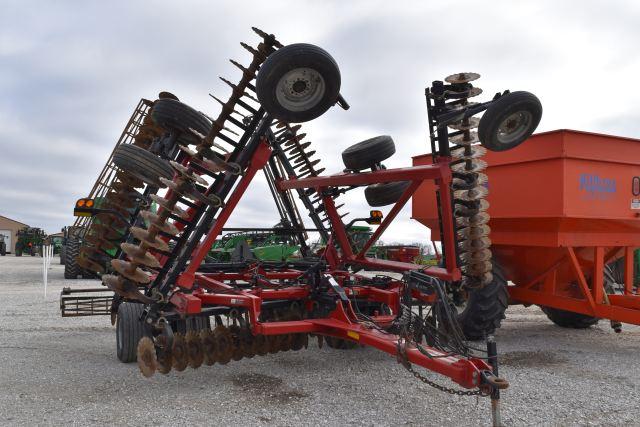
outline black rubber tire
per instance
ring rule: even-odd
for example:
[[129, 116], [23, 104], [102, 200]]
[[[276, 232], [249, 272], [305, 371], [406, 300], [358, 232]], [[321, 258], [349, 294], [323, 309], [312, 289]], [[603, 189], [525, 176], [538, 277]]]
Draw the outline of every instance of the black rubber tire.
[[412, 183], [408, 181], [398, 181], [400, 182], [382, 183], [369, 185], [365, 189], [365, 197], [368, 203], [372, 207], [377, 207], [386, 206], [397, 202], [404, 192], [409, 186]]
[[354, 341], [327, 336], [325, 336], [324, 339], [327, 344], [330, 348], [341, 350], [350, 350], [358, 347], [358, 343]]
[[[338, 65], [329, 53], [317, 46], [309, 44], [300, 43], [286, 46], [271, 54], [262, 65], [256, 78], [256, 91], [258, 99], [263, 107], [273, 118], [292, 123], [306, 122], [315, 119], [323, 114], [337, 102], [341, 84], [341, 77]], [[322, 76], [324, 83], [324, 91], [315, 104], [304, 110], [298, 111], [291, 110], [279, 102], [276, 93], [280, 79], [290, 71], [301, 68], [307, 68], [312, 69]]]
[[559, 309], [548, 307], [541, 307], [542, 310], [553, 323], [563, 328], [584, 329], [588, 328], [597, 324], [599, 320], [598, 318], [582, 314]]
[[66, 245], [62, 245], [60, 251], [59, 255], [60, 259], [60, 265], [65, 265], [65, 259], [66, 249]]
[[159, 180], [160, 176], [171, 180], [174, 172], [173, 169], [167, 161], [140, 147], [130, 144], [124, 144], [117, 147], [113, 155], [113, 163], [119, 168], [144, 181], [145, 183], [156, 186], [162, 186]]
[[65, 258], [64, 263], [64, 279], [70, 279], [75, 280], [81, 272], [81, 269], [77, 262], [77, 257], [78, 257], [81, 244], [79, 240], [75, 238], [69, 238], [67, 241]]
[[144, 305], [139, 303], [124, 302], [119, 305], [116, 320], [116, 342], [117, 358], [124, 363], [129, 363], [137, 361], [137, 348], [138, 342], [144, 335], [144, 324], [139, 320], [144, 309]]
[[392, 156], [396, 151], [393, 139], [387, 135], [382, 135], [362, 141], [349, 147], [342, 152], [342, 157], [345, 167], [350, 170], [358, 171], [370, 168]]
[[151, 119], [157, 124], [168, 129], [184, 133], [188, 133], [188, 129], [191, 128], [206, 136], [210, 131], [212, 127], [212, 123], [208, 118], [198, 111], [191, 107], [174, 99], [168, 98], [163, 98], [155, 101], [151, 112]]
[[[531, 93], [524, 91], [516, 91], [504, 95], [497, 100], [489, 107], [481, 118], [478, 129], [478, 135], [482, 145], [492, 151], [503, 151], [511, 149], [519, 145], [527, 139], [536, 129], [540, 121], [542, 114], [542, 106], [538, 98]], [[500, 141], [498, 137], [498, 131], [500, 127], [507, 118], [518, 112], [525, 112], [531, 115], [529, 123], [523, 128], [522, 132], [518, 132], [512, 141]]]
[[6, 245], [7, 244], [3, 243], [1, 244], [0, 245], [0, 256], [5, 256], [6, 254]]
[[494, 264], [493, 273], [493, 281], [489, 284], [479, 289], [469, 291], [466, 305], [462, 311], [458, 313], [457, 319], [467, 340], [480, 340], [485, 338], [489, 334], [493, 334], [500, 326], [501, 322], [505, 317], [505, 312], [508, 306], [508, 297], [507, 282], [502, 271], [498, 266]]

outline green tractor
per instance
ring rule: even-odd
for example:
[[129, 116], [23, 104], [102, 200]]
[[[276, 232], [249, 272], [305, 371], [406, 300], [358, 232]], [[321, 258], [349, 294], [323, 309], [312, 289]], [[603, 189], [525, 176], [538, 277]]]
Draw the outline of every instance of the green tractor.
[[25, 254], [33, 256], [37, 254], [42, 255], [42, 248], [45, 237], [45, 233], [42, 229], [34, 227], [29, 227], [27, 226], [16, 232], [16, 237], [15, 256], [21, 256]]
[[229, 262], [237, 260], [237, 258], [247, 259], [252, 258], [263, 261], [283, 261], [299, 257], [300, 246], [296, 242], [296, 237], [292, 234], [275, 228], [272, 230], [251, 230], [228, 233], [214, 243], [209, 254], [209, 261], [216, 262]]
[[60, 254], [62, 249], [62, 245], [63, 237], [59, 235], [50, 235], [46, 237], [44, 245], [48, 245], [53, 247], [53, 254]]

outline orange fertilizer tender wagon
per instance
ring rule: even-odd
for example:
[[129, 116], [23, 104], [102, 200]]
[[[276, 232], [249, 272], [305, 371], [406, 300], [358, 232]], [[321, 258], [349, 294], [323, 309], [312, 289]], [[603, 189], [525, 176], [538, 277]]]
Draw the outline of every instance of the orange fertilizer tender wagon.
[[[539, 304], [551, 319], [562, 326], [585, 327], [596, 322], [596, 318], [606, 318], [618, 322], [640, 324], [640, 300], [634, 280], [633, 251], [640, 246], [640, 140], [569, 130], [558, 130], [534, 135], [525, 143], [507, 152], [488, 152], [483, 158], [488, 164], [489, 209], [493, 257], [511, 282], [509, 289], [511, 303]], [[433, 241], [439, 239], [435, 190], [432, 182], [425, 182], [413, 196], [412, 217], [431, 229]], [[431, 164], [431, 154], [414, 157], [414, 165]]]

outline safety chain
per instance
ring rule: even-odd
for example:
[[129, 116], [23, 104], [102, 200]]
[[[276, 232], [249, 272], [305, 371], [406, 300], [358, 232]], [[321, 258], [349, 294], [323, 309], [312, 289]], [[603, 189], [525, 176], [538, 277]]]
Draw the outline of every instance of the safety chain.
[[466, 396], [489, 396], [490, 394], [485, 392], [480, 389], [474, 390], [461, 390], [447, 387], [440, 384], [434, 382], [425, 377], [413, 369], [410, 364], [405, 367], [413, 376], [422, 382], [434, 388], [449, 394], [455, 395]]
[[[467, 396], [489, 396], [490, 394], [481, 389], [473, 390], [463, 390], [447, 387], [437, 383], [429, 379], [413, 369], [412, 365], [407, 358], [406, 349], [406, 339], [398, 339], [397, 348], [398, 352], [397, 353], [398, 360], [405, 368], [408, 371], [417, 379], [426, 384], [438, 390], [452, 395]], [[404, 340], [404, 344], [400, 343]]]

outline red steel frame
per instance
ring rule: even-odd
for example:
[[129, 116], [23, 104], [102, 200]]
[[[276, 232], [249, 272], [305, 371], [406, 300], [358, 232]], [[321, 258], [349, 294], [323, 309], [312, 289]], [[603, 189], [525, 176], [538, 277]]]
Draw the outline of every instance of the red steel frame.
[[[579, 313], [609, 320], [640, 325], [640, 297], [633, 287], [633, 263], [635, 247], [607, 247], [603, 246], [587, 247], [569, 247], [564, 248], [565, 254], [542, 273], [528, 282], [509, 287], [509, 293], [513, 303], [535, 304]], [[624, 259], [624, 280], [622, 294], [608, 294], [604, 286], [604, 265], [617, 258], [621, 252]], [[558, 280], [559, 270], [563, 270], [562, 280]]]
[[[449, 188], [451, 180], [450, 159], [443, 159], [438, 163], [431, 165], [356, 173], [345, 173], [323, 177], [297, 179], [293, 177], [276, 183], [280, 190], [314, 188], [322, 197], [330, 220], [333, 233], [327, 245], [326, 256], [329, 267], [327, 272], [340, 284], [349, 276], [357, 282], [364, 277], [339, 270], [339, 265], [355, 264], [386, 271], [402, 272], [428, 269], [427, 274], [448, 281], [460, 280], [461, 275], [452, 252], [455, 247], [453, 216]], [[262, 301], [275, 300], [302, 300], [310, 310], [309, 288], [305, 285], [279, 289], [269, 281], [300, 278], [304, 271], [290, 269], [266, 271], [262, 269], [235, 273], [203, 273], [197, 271], [205, 257], [257, 172], [266, 165], [272, 150], [264, 139], [253, 156], [249, 167], [234, 189], [212, 228], [194, 252], [189, 265], [176, 282], [181, 289], [173, 293], [170, 300], [178, 312], [184, 314], [199, 314], [205, 306], [239, 307], [247, 310], [254, 334], [273, 335], [295, 333], [312, 333], [353, 340], [379, 349], [393, 355], [397, 355], [397, 336], [366, 327], [358, 322], [350, 303], [337, 302], [337, 308], [326, 318], [308, 319], [293, 321], [259, 322]], [[447, 197], [441, 197], [443, 248], [446, 261], [445, 267], [427, 267], [416, 264], [368, 258], [365, 253], [387, 228], [421, 183], [432, 179]], [[352, 252], [345, 227], [327, 190], [336, 187], [390, 182], [394, 181], [411, 181], [410, 185], [366, 244], [357, 254]], [[408, 345], [405, 353], [410, 362], [446, 376], [465, 388], [476, 388], [482, 385], [483, 372], [491, 371], [491, 367], [482, 359], [448, 356], [433, 348], [424, 346], [429, 356]], [[385, 304], [396, 314], [400, 308], [401, 281], [393, 281], [388, 289], [380, 289], [364, 285], [344, 288], [346, 294]], [[249, 281], [261, 277], [261, 286], [239, 291], [224, 282], [232, 280]], [[382, 325], [388, 324], [396, 317], [391, 315], [375, 315], [372, 320]], [[431, 301], [433, 297], [413, 291], [413, 297], [426, 302]], [[333, 245], [334, 238], [341, 249], [340, 253]], [[193, 291], [194, 284], [199, 286]]]

